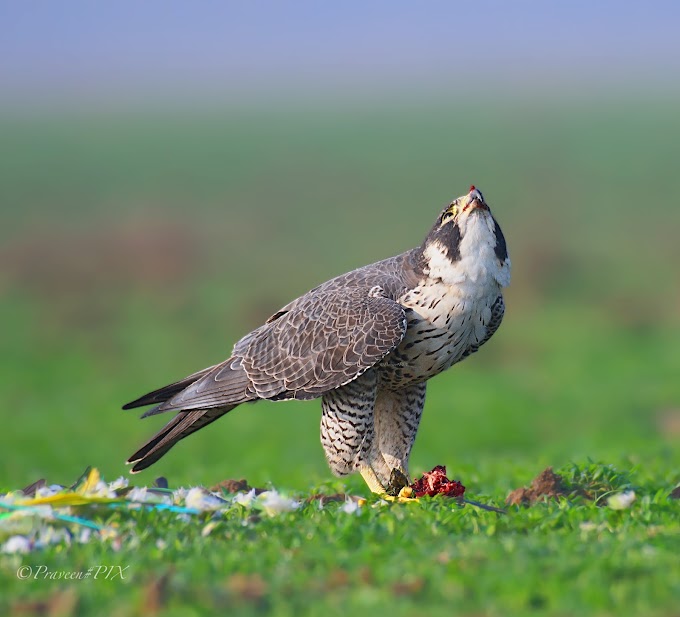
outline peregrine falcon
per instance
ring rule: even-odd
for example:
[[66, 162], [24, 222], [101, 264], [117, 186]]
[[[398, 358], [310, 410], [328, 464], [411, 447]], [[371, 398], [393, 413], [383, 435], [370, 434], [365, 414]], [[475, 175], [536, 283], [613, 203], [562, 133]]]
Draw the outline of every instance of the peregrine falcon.
[[179, 440], [213, 422], [242, 403], [264, 399], [273, 401], [322, 398], [321, 441], [331, 471], [339, 477], [359, 470], [372, 492], [384, 493], [394, 471], [408, 477], [408, 463], [424, 405], [427, 380], [478, 350], [497, 330], [505, 313], [502, 289], [510, 282], [510, 265], [504, 236], [481, 192], [472, 185], [468, 193], [446, 205], [420, 247], [331, 279], [281, 308], [264, 323], [237, 342], [229, 359], [141, 397], [122, 408], [127, 409], [154, 404], [142, 417], [173, 410], [177, 414], [127, 461], [135, 473], [147, 468], [168, 452]]

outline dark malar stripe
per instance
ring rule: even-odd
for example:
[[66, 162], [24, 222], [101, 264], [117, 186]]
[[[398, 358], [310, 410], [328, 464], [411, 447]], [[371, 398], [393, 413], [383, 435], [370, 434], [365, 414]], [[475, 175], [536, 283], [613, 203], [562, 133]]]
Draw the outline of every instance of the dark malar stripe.
[[503, 233], [495, 219], [494, 218], [494, 223], [495, 227], [494, 232], [496, 240], [496, 244], [494, 248], [495, 253], [498, 258], [501, 262], [505, 261], [508, 257], [506, 242]]

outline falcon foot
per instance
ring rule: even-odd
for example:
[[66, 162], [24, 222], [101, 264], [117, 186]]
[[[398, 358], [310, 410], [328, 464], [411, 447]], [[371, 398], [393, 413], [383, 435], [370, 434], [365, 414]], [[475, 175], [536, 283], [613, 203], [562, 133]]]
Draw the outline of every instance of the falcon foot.
[[388, 485], [384, 486], [372, 468], [368, 465], [361, 468], [360, 472], [365, 481], [372, 492], [380, 495], [384, 498], [390, 501], [395, 501], [412, 500], [415, 496], [413, 490], [410, 486], [410, 482], [407, 473], [401, 468], [396, 468], [392, 469]]

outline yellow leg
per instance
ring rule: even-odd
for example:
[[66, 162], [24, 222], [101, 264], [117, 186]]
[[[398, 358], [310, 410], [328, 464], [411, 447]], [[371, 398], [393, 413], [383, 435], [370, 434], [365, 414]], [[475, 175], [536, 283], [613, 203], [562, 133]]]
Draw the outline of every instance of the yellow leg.
[[370, 490], [374, 493], [381, 494], [385, 494], [386, 490], [373, 470], [371, 466], [367, 465], [362, 465], [360, 468], [360, 472], [363, 478], [367, 484]]

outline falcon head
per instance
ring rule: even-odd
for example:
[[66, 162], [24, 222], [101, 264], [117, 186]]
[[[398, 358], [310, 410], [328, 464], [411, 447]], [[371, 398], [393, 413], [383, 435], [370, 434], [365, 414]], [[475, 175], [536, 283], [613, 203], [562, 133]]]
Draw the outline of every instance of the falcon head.
[[501, 286], [505, 286], [509, 283], [510, 273], [510, 263], [504, 236], [480, 190], [473, 185], [467, 194], [457, 198], [444, 208], [424, 242], [423, 251], [426, 267], [432, 274], [446, 281], [459, 282], [462, 275], [473, 280], [485, 274], [491, 274]]

